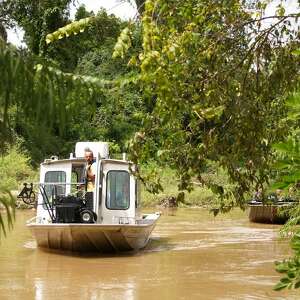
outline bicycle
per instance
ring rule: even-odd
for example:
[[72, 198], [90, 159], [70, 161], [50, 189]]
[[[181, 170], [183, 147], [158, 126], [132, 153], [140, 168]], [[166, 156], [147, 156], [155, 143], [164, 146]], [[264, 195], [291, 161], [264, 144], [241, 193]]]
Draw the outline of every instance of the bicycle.
[[17, 197], [17, 198], [22, 199], [25, 204], [30, 205], [34, 205], [36, 201], [36, 196], [34, 191], [33, 190], [33, 183], [30, 183], [30, 187], [27, 187], [28, 184], [27, 183], [23, 183], [24, 186], [22, 190]]

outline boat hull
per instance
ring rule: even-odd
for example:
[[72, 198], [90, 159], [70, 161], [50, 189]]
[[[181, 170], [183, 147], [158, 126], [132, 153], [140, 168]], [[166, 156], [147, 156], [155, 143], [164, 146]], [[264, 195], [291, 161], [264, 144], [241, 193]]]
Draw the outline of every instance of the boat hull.
[[268, 205], [258, 204], [256, 205], [250, 205], [249, 218], [251, 222], [261, 223], [276, 224], [283, 224], [287, 221], [288, 217], [289, 216], [283, 215], [279, 215], [278, 212], [278, 208], [283, 206], [273, 205]]
[[156, 223], [156, 219], [152, 222], [148, 224], [143, 224], [129, 225], [131, 224], [115, 225], [89, 224], [28, 224], [28, 226], [36, 240], [39, 247], [52, 249], [67, 250], [77, 252], [99, 252], [104, 253], [130, 251], [135, 251], [145, 247], [149, 241], [150, 235]]

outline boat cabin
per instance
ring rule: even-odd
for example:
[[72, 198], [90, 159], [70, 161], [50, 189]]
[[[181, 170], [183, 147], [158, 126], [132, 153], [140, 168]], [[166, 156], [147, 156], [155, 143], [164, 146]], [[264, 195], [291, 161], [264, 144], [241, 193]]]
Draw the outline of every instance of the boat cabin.
[[[135, 224], [137, 218], [139, 214], [138, 208], [139, 198], [139, 187], [138, 182], [135, 177], [130, 173], [130, 167], [135, 168], [131, 163], [125, 160], [117, 160], [109, 158], [109, 152], [108, 143], [100, 142], [80, 142], [76, 144], [75, 155], [72, 152], [69, 159], [59, 159], [55, 156], [45, 160], [40, 167], [40, 176], [37, 215], [37, 222], [41, 224], [60, 223], [86, 223], [109, 224]], [[94, 188], [92, 192], [86, 192], [86, 162], [84, 158], [84, 149], [87, 147], [93, 151], [94, 161], [96, 171]]]

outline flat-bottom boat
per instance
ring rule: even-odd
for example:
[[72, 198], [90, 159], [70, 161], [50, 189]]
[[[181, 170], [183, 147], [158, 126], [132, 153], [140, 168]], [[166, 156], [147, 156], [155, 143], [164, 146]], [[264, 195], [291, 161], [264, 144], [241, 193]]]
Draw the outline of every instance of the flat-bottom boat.
[[250, 211], [249, 209], [249, 220], [252, 222], [260, 223], [277, 224], [284, 224], [288, 219], [288, 218], [287, 214], [279, 212], [279, 209], [282, 208], [287, 207], [291, 205], [291, 202], [283, 202], [279, 204], [264, 204], [261, 202], [253, 202], [249, 204]]
[[103, 253], [129, 251], [136, 251], [145, 247], [149, 241], [150, 235], [160, 214], [149, 214], [143, 216], [141, 220], [137, 220], [135, 224], [120, 224], [116, 225], [104, 224], [43, 224], [36, 222], [36, 218], [28, 221], [27, 225], [35, 238], [39, 247], [52, 249], [67, 250], [77, 252], [99, 252]]
[[[41, 164], [40, 171], [39, 193], [37, 200], [37, 215], [26, 223], [36, 240], [39, 247], [80, 252], [104, 252], [135, 251], [145, 247], [160, 215], [159, 213], [143, 214], [139, 212], [140, 189], [138, 180], [134, 177], [131, 171], [135, 168], [133, 164], [125, 160], [108, 159], [108, 144], [99, 142], [78, 142], [75, 149], [75, 158], [72, 153], [69, 159], [59, 160], [56, 156], [46, 160]], [[92, 193], [83, 191], [85, 172], [86, 168], [84, 154], [86, 147], [93, 152], [95, 160], [95, 187]], [[28, 191], [26, 183], [24, 189], [20, 194], [29, 196], [24, 200], [33, 199], [32, 190]]]

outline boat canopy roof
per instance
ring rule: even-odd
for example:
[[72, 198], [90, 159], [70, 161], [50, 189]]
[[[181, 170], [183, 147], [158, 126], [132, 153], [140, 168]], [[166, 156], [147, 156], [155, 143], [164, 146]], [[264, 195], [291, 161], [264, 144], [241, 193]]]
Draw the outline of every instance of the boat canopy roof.
[[[83, 158], [79, 158], [61, 159], [56, 159], [58, 158], [52, 159], [45, 159], [45, 161], [40, 165], [52, 165], [64, 163], [85, 163], [85, 159]], [[102, 163], [119, 164], [131, 164], [132, 162], [124, 160], [110, 159], [101, 159]]]

